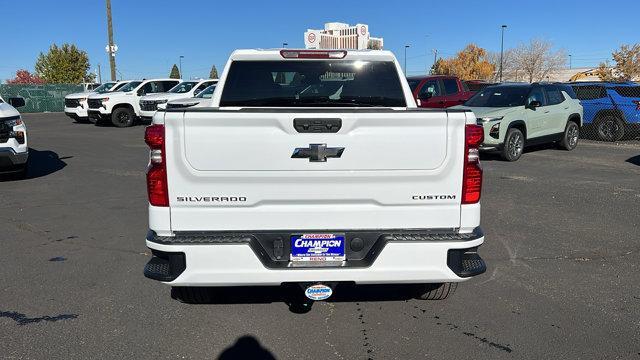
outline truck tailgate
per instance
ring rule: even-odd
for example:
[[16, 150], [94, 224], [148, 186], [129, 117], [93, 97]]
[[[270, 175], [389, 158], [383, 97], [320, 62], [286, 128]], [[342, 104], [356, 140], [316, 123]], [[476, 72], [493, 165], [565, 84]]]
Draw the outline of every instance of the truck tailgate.
[[[411, 228], [456, 228], [460, 226], [460, 202], [466, 115], [462, 112], [378, 109], [350, 110], [304, 110], [265, 109], [246, 111], [210, 109], [206, 111], [167, 112], [165, 116], [166, 138], [166, 155], [172, 231], [323, 229], [369, 229], [374, 222], [378, 229]], [[301, 133], [294, 126], [294, 119], [308, 121], [330, 119], [341, 123], [340, 131], [333, 133]], [[296, 149], [311, 149], [313, 144], [323, 144], [336, 155], [341, 147], [340, 157], [328, 157], [325, 162], [292, 157]]]

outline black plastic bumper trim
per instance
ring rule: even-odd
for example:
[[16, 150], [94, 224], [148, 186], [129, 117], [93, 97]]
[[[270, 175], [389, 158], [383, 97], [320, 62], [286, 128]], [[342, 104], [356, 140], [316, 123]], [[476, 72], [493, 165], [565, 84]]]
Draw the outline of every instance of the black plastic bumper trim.
[[447, 259], [447, 266], [458, 276], [464, 278], [475, 276], [484, 273], [486, 270], [486, 265], [484, 261], [477, 252], [478, 247], [472, 247], [474, 248], [462, 249], [452, 249], [448, 250]]
[[144, 271], [144, 276], [151, 279], [166, 282], [174, 281], [186, 268], [185, 254], [181, 252], [165, 252], [152, 249], [152, 257], [145, 266]]
[[[164, 245], [205, 245], [248, 244], [265, 267], [276, 269], [288, 268], [292, 269], [299, 268], [307, 269], [314, 268], [341, 267], [368, 267], [372, 264], [388, 242], [438, 242], [442, 241], [465, 242], [475, 240], [485, 236], [479, 226], [471, 233], [459, 233], [452, 229], [430, 230], [359, 230], [355, 231], [339, 230], [289, 230], [246, 232], [180, 232], [173, 236], [159, 236], [151, 229], [146, 236], [148, 241]], [[346, 261], [336, 265], [319, 267], [308, 266], [303, 267], [299, 266], [293, 267], [287, 255], [291, 252], [289, 239], [291, 235], [302, 233], [344, 233], [346, 238], [345, 251]]]

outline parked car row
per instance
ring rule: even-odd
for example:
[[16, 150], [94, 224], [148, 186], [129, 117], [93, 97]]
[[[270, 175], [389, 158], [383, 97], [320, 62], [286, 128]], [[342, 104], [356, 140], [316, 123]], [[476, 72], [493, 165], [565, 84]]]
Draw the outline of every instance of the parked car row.
[[217, 83], [215, 79], [183, 81], [179, 79], [141, 79], [106, 83], [92, 91], [68, 95], [65, 99], [65, 113], [72, 118], [80, 122], [91, 122], [96, 124], [111, 123], [118, 127], [128, 127], [134, 125], [137, 119], [150, 119], [158, 108], [166, 106], [167, 102], [175, 100], [190, 99]]
[[565, 150], [573, 150], [577, 145], [581, 127], [583, 123], [583, 109], [572, 87], [566, 84], [550, 83], [508, 83], [496, 84], [480, 81], [462, 81], [454, 76], [423, 76], [407, 78], [408, 82], [418, 106], [425, 108], [447, 108], [471, 110], [476, 115], [478, 124], [484, 127], [484, 141], [479, 150], [499, 152], [505, 160], [514, 161], [519, 159], [526, 146], [544, 143], [556, 143]]

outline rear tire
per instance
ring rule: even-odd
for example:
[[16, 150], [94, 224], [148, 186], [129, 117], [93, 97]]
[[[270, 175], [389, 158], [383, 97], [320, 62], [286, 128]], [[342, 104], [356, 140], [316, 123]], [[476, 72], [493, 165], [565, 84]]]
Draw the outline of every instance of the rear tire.
[[211, 289], [204, 287], [172, 287], [171, 292], [171, 297], [181, 302], [189, 304], [206, 304], [211, 302], [213, 298]]
[[456, 281], [452, 283], [434, 283], [422, 284], [418, 285], [416, 298], [422, 300], [443, 300], [453, 294], [457, 288], [458, 284]]
[[577, 147], [580, 131], [578, 124], [572, 121], [568, 121], [562, 139], [559, 143], [559, 147], [564, 150], [571, 151]]
[[597, 135], [599, 140], [611, 142], [617, 141], [623, 138], [625, 132], [624, 125], [624, 121], [618, 117], [613, 115], [606, 115], [596, 121], [596, 129]]
[[501, 155], [503, 159], [512, 162], [518, 160], [522, 154], [524, 147], [525, 140], [522, 131], [516, 128], [511, 128], [507, 130], [505, 138]]
[[112, 122], [114, 126], [122, 128], [126, 127], [130, 127], [134, 125], [135, 115], [131, 109], [122, 107], [114, 110], [112, 114]]

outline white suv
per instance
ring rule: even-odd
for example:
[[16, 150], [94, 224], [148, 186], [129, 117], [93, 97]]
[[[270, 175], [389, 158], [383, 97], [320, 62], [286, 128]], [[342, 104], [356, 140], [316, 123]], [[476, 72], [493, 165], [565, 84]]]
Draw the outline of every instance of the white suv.
[[120, 81], [118, 82], [108, 82], [101, 85], [93, 90], [70, 94], [65, 97], [65, 106], [64, 111], [66, 115], [79, 122], [88, 122], [88, 109], [87, 100], [88, 96], [95, 94], [100, 94], [117, 91], [130, 81]]
[[140, 116], [144, 119], [151, 119], [151, 118], [158, 108], [161, 108], [165, 107], [168, 101], [183, 99], [188, 98], [192, 98], [211, 85], [216, 85], [218, 80], [209, 79], [207, 80], [195, 80], [182, 82], [165, 93], [160, 93], [143, 96], [140, 100]]
[[27, 175], [28, 153], [27, 132], [26, 127], [15, 107], [20, 107], [25, 105], [25, 98], [9, 98], [7, 104], [0, 96], [0, 173], [10, 173], [23, 178]]
[[137, 117], [140, 117], [140, 107], [139, 102], [141, 97], [147, 94], [165, 92], [182, 81], [179, 79], [149, 79], [147, 80], [133, 80], [116, 92], [104, 94], [96, 94], [88, 96], [88, 114], [90, 121], [97, 123], [105, 121], [109, 121], [118, 127], [128, 127], [133, 126]]

